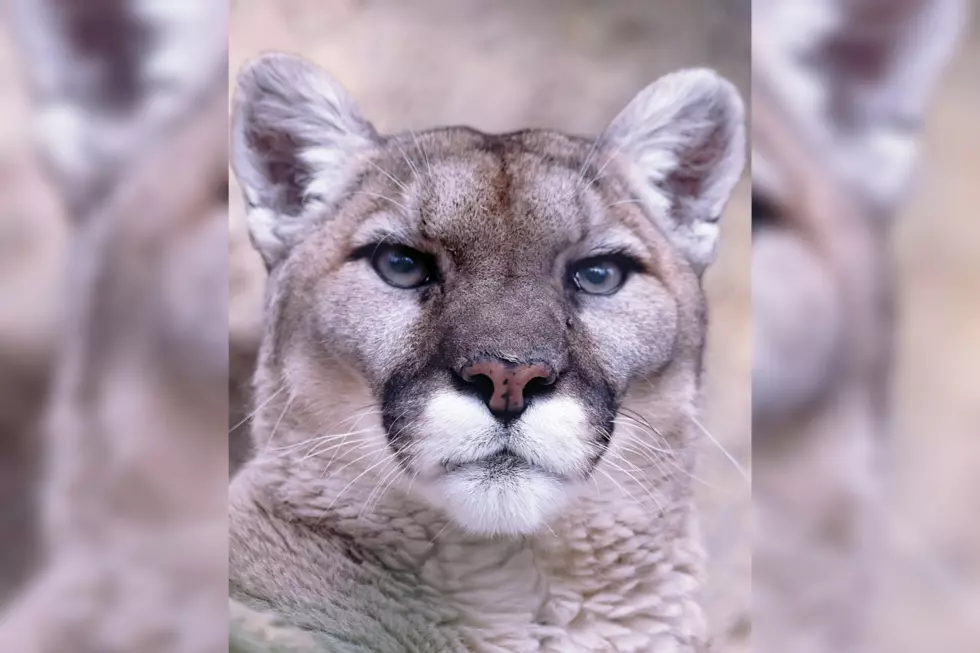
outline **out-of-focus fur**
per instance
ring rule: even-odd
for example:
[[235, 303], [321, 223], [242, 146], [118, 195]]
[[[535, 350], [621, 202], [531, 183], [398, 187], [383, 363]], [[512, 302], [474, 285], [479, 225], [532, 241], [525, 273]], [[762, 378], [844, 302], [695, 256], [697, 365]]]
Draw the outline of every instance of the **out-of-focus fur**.
[[[254, 456], [231, 487], [231, 576], [235, 598], [276, 612], [334, 650], [559, 651], [701, 650], [704, 634], [697, 594], [703, 563], [691, 490], [696, 407], [705, 330], [705, 305], [699, 275], [713, 259], [721, 211], [741, 171], [744, 149], [741, 103], [732, 87], [709, 71], [684, 71], [663, 78], [638, 95], [596, 142], [541, 130], [494, 136], [461, 127], [383, 136], [376, 133], [341, 87], [322, 71], [298, 58], [270, 54], [245, 67], [236, 93], [233, 165], [245, 193], [251, 237], [270, 270], [264, 338], [255, 383]], [[501, 427], [480, 402], [451, 383], [453, 368], [475, 351], [515, 360], [539, 357], [560, 370], [553, 392], [536, 398], [510, 426]], [[423, 250], [437, 260], [442, 282], [416, 292], [387, 286], [355, 251], [387, 239]], [[610, 250], [630, 252], [643, 266], [615, 296], [581, 296], [568, 289], [564, 267], [578, 258]], [[514, 468], [495, 469], [482, 461], [506, 443], [519, 459]]]
[[[225, 552], [227, 373], [227, 124], [223, 5], [219, 2], [67, 2], [20, 3], [19, 30], [41, 127], [40, 152], [49, 165], [73, 226], [61, 337], [44, 433], [41, 501], [32, 508], [43, 516], [43, 566], [1, 619], [0, 650], [32, 653], [128, 651], [202, 653], [225, 646], [227, 610]], [[198, 57], [187, 58], [187, 40], [196, 41]], [[61, 131], [49, 119], [68, 118]]]
[[855, 653], [871, 650], [868, 632], [875, 597], [875, 563], [882, 551], [880, 468], [888, 427], [893, 299], [888, 247], [892, 221], [911, 187], [927, 106], [962, 25], [963, 3], [958, 0], [797, 0], [755, 3], [753, 17], [753, 315], [755, 334], [753, 377], [753, 494], [757, 533], [753, 549], [754, 648], [765, 653], [837, 651]]

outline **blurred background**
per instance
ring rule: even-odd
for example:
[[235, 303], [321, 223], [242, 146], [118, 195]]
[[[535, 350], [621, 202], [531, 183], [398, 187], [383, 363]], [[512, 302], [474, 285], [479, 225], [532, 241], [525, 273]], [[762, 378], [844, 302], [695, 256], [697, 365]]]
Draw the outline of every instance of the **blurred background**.
[[5, 11], [0, 22], [0, 544], [0, 606], [31, 571], [38, 557], [36, 508], [33, 499], [39, 469], [40, 423], [56, 349], [61, 312], [68, 239], [67, 223], [54, 188], [42, 173], [29, 130], [31, 111], [10, 30], [9, 16]]
[[[232, 0], [229, 6], [230, 84], [244, 59], [272, 49], [302, 53], [325, 66], [345, 84], [380, 129], [418, 128], [447, 123], [467, 123], [485, 130], [546, 126], [584, 134], [597, 132], [645, 83], [679, 66], [714, 65], [748, 94], [751, 79], [749, 2], [701, 0], [533, 0], [509, 3], [474, 0]], [[909, 186], [911, 194], [898, 211], [893, 251], [899, 300], [895, 375], [894, 430], [888, 444], [885, 479], [890, 520], [887, 549], [880, 552], [882, 590], [874, 607], [876, 652], [980, 652], [980, 522], [974, 502], [980, 491], [980, 388], [973, 379], [980, 362], [980, 183], [980, 13], [974, 9], [961, 44], [941, 78], [925, 122], [920, 162]], [[34, 497], [39, 466], [39, 428], [65, 315], [64, 283], [71, 231], [56, 189], [41, 169], [28, 125], [33, 114], [13, 35], [22, 28], [0, 17], [0, 606], [30, 576], [41, 553]], [[749, 273], [751, 250], [749, 179], [740, 185], [725, 217], [719, 261], [705, 278], [712, 308], [704, 423], [723, 447], [746, 469], [751, 464], [751, 307]], [[698, 488], [711, 564], [706, 600], [711, 627], [725, 651], [750, 651], [750, 491], [746, 482], [720, 449], [706, 441]], [[247, 382], [260, 332], [263, 270], [245, 235], [240, 193], [233, 187], [230, 193], [229, 315], [231, 424], [247, 411]], [[232, 464], [247, 456], [239, 430], [232, 439]]]
[[976, 497], [980, 496], [980, 389], [975, 377], [980, 363], [980, 86], [980, 7], [972, 2], [964, 36], [940, 82], [926, 120], [921, 161], [912, 180], [911, 197], [897, 217], [894, 248], [899, 300], [895, 379], [895, 430], [887, 460], [887, 485], [894, 522], [893, 551], [887, 559], [877, 627], [879, 651], [899, 653], [925, 651], [980, 652], [980, 520], [977, 516]]
[[[753, 613], [758, 645], [767, 609], [779, 614], [769, 625], [787, 631], [809, 622], [814, 638], [793, 641], [786, 631], [764, 653], [839, 651], [896, 653], [980, 651], [980, 526], [974, 501], [980, 492], [980, 387], [973, 378], [980, 361], [980, 139], [980, 23], [976, 2], [949, 0], [757, 0], [753, 4], [753, 51], [755, 84], [764, 78], [780, 96], [827, 165], [870, 210], [877, 239], [883, 245], [896, 298], [889, 416], [867, 439], [858, 427], [853, 437], [825, 427], [785, 430], [782, 443], [762, 439], [756, 425], [753, 445], [756, 504], [792, 506], [755, 534], [754, 596], [763, 597], [773, 579], [783, 577], [794, 597], [775, 595]], [[860, 547], [856, 531], [841, 526], [857, 516], [873, 531], [871, 546], [833, 569], [818, 560], [824, 552]], [[828, 576], [848, 577], [853, 571], [860, 580], [828, 605], [794, 613], [787, 604], [802, 604], [828, 587]], [[807, 523], [800, 513], [825, 511], [827, 529], [799, 537], [782, 523]], [[799, 459], [821, 455], [836, 462], [833, 471]], [[771, 559], [759, 555], [761, 542], [787, 549]], [[849, 635], [866, 627], [869, 637], [858, 645]], [[837, 623], [818, 635], [824, 617]], [[870, 443], [871, 465], [859, 452]], [[761, 481], [782, 474], [781, 485]], [[803, 441], [825, 438], [825, 447]], [[827, 454], [826, 447], [838, 447], [837, 456]], [[768, 178], [762, 187], [780, 186]], [[772, 497], [776, 486], [788, 492]], [[844, 451], [847, 440], [860, 444]]]
[[3, 5], [0, 17], [0, 650], [27, 653], [138, 651], [145, 653], [209, 653], [227, 646], [227, 292], [227, 6], [224, 0], [191, 0], [63, 3], [59, 0], [14, 0]]
[[[342, 82], [381, 131], [464, 123], [489, 132], [542, 126], [584, 135], [596, 135], [636, 93], [659, 76], [681, 67], [707, 65], [729, 77], [749, 100], [749, 2], [701, 0], [535, 0], [520, 2], [473, 0], [361, 0], [239, 0], [231, 4], [229, 36], [232, 76], [248, 58], [270, 49], [301, 54], [322, 65]], [[724, 215], [719, 259], [705, 276], [711, 311], [704, 424], [720, 444], [746, 468], [750, 465], [749, 187], [747, 173]], [[696, 484], [704, 514], [704, 530], [710, 558], [710, 584], [706, 596], [711, 631], [727, 651], [743, 650], [749, 634], [749, 483], [716, 445], [705, 437], [703, 463]], [[241, 384], [258, 340], [263, 267], [248, 243], [239, 189], [232, 187], [231, 327], [233, 383], [232, 396], [241, 401], [246, 395]], [[236, 424], [248, 413], [241, 407], [231, 419]], [[233, 445], [235, 459], [245, 455]]]

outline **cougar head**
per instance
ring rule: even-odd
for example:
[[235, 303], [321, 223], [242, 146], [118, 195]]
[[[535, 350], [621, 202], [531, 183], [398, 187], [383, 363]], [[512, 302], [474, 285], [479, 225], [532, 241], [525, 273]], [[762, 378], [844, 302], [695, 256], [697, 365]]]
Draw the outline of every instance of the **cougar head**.
[[381, 416], [369, 436], [379, 461], [386, 457], [419, 494], [465, 528], [478, 533], [530, 533], [559, 513], [594, 471], [615, 438], [614, 417], [631, 391], [668, 405], [692, 401], [696, 388], [705, 329], [700, 276], [714, 256], [719, 218], [744, 162], [743, 106], [733, 86], [706, 69], [670, 73], [641, 92], [595, 141], [537, 129], [494, 136], [461, 126], [382, 136], [337, 83], [314, 65], [290, 55], [266, 55], [247, 66], [240, 75], [234, 111], [234, 168], [245, 194], [251, 238], [270, 270], [268, 329], [262, 363], [268, 377], [287, 378], [296, 405], [314, 406], [298, 419], [309, 434], [334, 428], [326, 416], [351, 415], [368, 406]]

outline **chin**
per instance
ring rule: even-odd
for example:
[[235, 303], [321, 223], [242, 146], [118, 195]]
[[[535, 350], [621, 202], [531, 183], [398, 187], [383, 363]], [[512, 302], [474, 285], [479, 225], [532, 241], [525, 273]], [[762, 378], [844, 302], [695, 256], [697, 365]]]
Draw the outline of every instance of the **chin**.
[[464, 464], [451, 468], [430, 487], [430, 499], [444, 509], [455, 524], [470, 533], [489, 536], [533, 534], [545, 528], [548, 521], [560, 514], [567, 504], [572, 489], [568, 481], [553, 473], [525, 462], [508, 458]]

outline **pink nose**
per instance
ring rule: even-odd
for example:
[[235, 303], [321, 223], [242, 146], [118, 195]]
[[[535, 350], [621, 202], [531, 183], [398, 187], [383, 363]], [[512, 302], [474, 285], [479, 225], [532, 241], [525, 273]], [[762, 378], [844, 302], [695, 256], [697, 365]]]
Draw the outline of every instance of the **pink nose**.
[[527, 397], [537, 393], [541, 388], [552, 385], [557, 377], [553, 370], [544, 363], [525, 364], [515, 364], [499, 360], [491, 359], [469, 364], [462, 368], [459, 375], [467, 382], [481, 387], [481, 392], [488, 406], [493, 413], [506, 417], [514, 417], [520, 414], [524, 409]]

